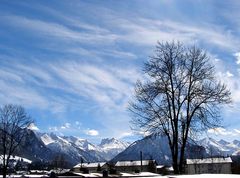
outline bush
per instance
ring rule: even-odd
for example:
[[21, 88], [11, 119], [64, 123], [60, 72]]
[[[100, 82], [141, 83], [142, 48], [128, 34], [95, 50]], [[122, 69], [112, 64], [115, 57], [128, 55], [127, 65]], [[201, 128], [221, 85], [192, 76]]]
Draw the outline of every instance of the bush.
[[140, 170], [137, 169], [133, 172], [137, 173], [140, 173]]
[[117, 174], [117, 170], [114, 168], [113, 168], [109, 170], [109, 174]]

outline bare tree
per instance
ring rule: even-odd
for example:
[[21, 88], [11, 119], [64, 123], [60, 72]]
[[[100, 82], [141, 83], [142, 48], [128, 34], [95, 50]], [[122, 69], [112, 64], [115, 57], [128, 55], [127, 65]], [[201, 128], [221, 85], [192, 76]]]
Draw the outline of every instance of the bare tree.
[[186, 48], [183, 44], [174, 42], [170, 43], [166, 42], [167, 43], [158, 43], [156, 47], [156, 54], [148, 60], [144, 65], [145, 79], [142, 81], [138, 81], [135, 88], [135, 97], [130, 103], [129, 109], [133, 114], [133, 124], [151, 133], [159, 133], [164, 135], [168, 138], [168, 142], [171, 150], [173, 167], [175, 173], [181, 173], [183, 170], [183, 164], [186, 144], [188, 138], [191, 133], [196, 133], [214, 127], [219, 126], [221, 122], [219, 110], [223, 104], [231, 103], [230, 92], [225, 85], [216, 80], [214, 66], [210, 63], [210, 59], [204, 51], [195, 47]]
[[7, 172], [9, 165], [10, 156], [13, 155], [16, 150], [20, 144], [26, 133], [25, 129], [33, 122], [29, 116], [26, 113], [23, 107], [17, 105], [13, 105], [9, 104], [11, 105], [6, 105], [2, 107], [0, 107], [0, 151], [2, 154], [1, 158], [2, 156], [3, 163], [2, 168], [3, 178], [5, 178], [7, 174]]

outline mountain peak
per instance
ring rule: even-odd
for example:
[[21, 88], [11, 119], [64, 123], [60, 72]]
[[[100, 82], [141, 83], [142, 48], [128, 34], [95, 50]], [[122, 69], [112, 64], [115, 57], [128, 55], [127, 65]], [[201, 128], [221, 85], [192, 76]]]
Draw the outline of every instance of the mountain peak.
[[222, 139], [219, 141], [217, 142], [223, 145], [226, 145], [231, 143], [226, 141]]
[[233, 144], [240, 146], [240, 141], [238, 140], [233, 140]]
[[86, 139], [83, 139], [76, 136], [59, 136], [54, 133], [40, 133], [40, 131], [37, 135], [39, 139], [42, 143], [43, 142], [46, 147], [56, 152], [60, 152], [70, 156], [75, 155], [73, 159], [76, 160], [81, 157], [84, 157], [85, 154], [85, 160], [92, 161], [103, 161], [112, 159], [114, 157], [128, 146], [128, 143], [125, 143], [118, 140], [114, 138], [108, 138], [104, 139], [101, 141], [101, 145], [95, 145], [91, 143]]
[[104, 138], [103, 140], [102, 138], [100, 145], [102, 146], [108, 144], [113, 143], [117, 141], [119, 141], [114, 138]]

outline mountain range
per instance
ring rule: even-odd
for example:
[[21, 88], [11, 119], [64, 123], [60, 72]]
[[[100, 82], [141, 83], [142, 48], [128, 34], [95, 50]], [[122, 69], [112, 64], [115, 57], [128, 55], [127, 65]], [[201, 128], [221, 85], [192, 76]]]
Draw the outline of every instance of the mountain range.
[[[141, 153], [143, 159], [145, 160], [152, 159], [156, 160], [158, 164], [169, 165], [171, 165], [171, 152], [168, 144], [168, 140], [167, 137], [163, 136], [149, 136], [137, 141], [132, 144], [122, 152], [112, 159], [112, 162], [127, 160], [129, 161], [134, 160], [140, 160], [140, 155]], [[198, 154], [197, 155], [201, 155], [206, 158], [207, 154], [205, 148], [202, 146], [195, 144], [188, 143], [186, 147], [187, 157], [196, 158], [196, 154], [197, 152]]]
[[[110, 161], [115, 162], [121, 160], [140, 160], [140, 151], [142, 154], [142, 159], [155, 159], [160, 164], [171, 165], [171, 153], [168, 144], [167, 138], [163, 136], [148, 136], [131, 144], [112, 138], [103, 139], [100, 144], [97, 145], [89, 142], [88, 140], [73, 136], [59, 136], [53, 133], [41, 133], [26, 129], [27, 135], [16, 152], [16, 155], [26, 158], [34, 162], [35, 161], [52, 162], [58, 155], [62, 155], [67, 162], [69, 167], [73, 166], [82, 161], [85, 162], [93, 162]], [[231, 155], [236, 156], [240, 156], [240, 141], [236, 140], [230, 142], [223, 140], [218, 141], [212, 138], [205, 138], [198, 141], [192, 141], [186, 145], [186, 158], [195, 158], [213, 156], [226, 156]]]
[[198, 144], [204, 146], [205, 150], [206, 150], [207, 154], [211, 156], [212, 155], [230, 156], [231, 155], [236, 156], [240, 155], [240, 141], [238, 140], [234, 140], [230, 142], [222, 139], [218, 141], [212, 138], [205, 138], [199, 141], [198, 140]]
[[88, 140], [73, 136], [60, 136], [53, 133], [42, 133], [33, 131], [29, 129], [25, 129], [27, 133], [20, 146], [16, 151], [16, 155], [21, 156], [30, 160], [35, 161], [48, 162], [52, 162], [57, 156], [62, 155], [70, 167], [76, 165], [81, 161], [86, 162], [94, 162], [107, 161], [115, 157], [119, 153], [126, 149], [128, 147], [129, 143], [118, 140], [114, 138], [107, 138], [103, 139], [99, 145], [92, 144]]
[[39, 140], [43, 142], [46, 147], [53, 151], [61, 153], [70, 156], [72, 161], [73, 162], [77, 163], [82, 159], [87, 162], [92, 162], [107, 161], [111, 159], [128, 147], [129, 143], [118, 140], [114, 138], [107, 138], [103, 139], [99, 145], [96, 145], [91, 143], [87, 140], [72, 136], [58, 136], [53, 133], [47, 134], [49, 133], [36, 133], [37, 136]]
[[[163, 136], [148, 136], [131, 144], [131, 145], [111, 160], [114, 162], [121, 160], [140, 160], [140, 152], [142, 152], [143, 159], [154, 159], [160, 164], [171, 165], [171, 154], [167, 138]], [[212, 138], [205, 138], [197, 141], [191, 141], [187, 144], [185, 154], [186, 152], [186, 158], [201, 158], [215, 156], [240, 156], [240, 141], [236, 140], [230, 142], [223, 140], [218, 141]]]

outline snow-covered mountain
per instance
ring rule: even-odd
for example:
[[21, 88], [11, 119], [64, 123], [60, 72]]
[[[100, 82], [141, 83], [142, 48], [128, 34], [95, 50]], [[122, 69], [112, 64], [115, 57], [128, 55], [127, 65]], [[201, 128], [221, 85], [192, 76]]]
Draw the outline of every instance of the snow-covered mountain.
[[64, 136], [60, 136], [56, 135], [53, 133], [47, 134], [49, 133], [37, 133], [38, 136], [40, 140], [44, 143], [46, 147], [55, 152], [59, 154], [63, 154], [69, 160], [74, 164], [80, 163], [81, 159], [82, 159], [86, 162], [91, 162], [104, 161], [104, 158], [100, 156], [102, 155], [95, 153], [97, 152], [90, 152], [93, 150], [98, 150], [94, 146], [86, 140], [75, 137], [69, 136], [70, 137]]
[[126, 148], [129, 144], [118, 140], [113, 138], [109, 139], [110, 138], [103, 139], [99, 145], [91, 144], [88, 140], [73, 136], [60, 136], [56, 135], [53, 133], [47, 134], [49, 133], [37, 133], [38, 138], [44, 143], [47, 148], [56, 152], [63, 153], [70, 156], [72, 158], [71, 159], [80, 161], [81, 158], [88, 162], [105, 161], [107, 161], [111, 159], [121, 152], [126, 149]]
[[28, 159], [34, 161], [47, 161], [51, 160], [56, 156], [55, 152], [54, 152], [45, 146], [45, 145], [41, 140], [40, 142], [38, 138], [36, 135], [32, 130], [27, 129], [25, 130], [26, 134], [22, 141], [20, 145], [17, 149], [15, 153], [15, 155], [17, 155]]
[[[170, 165], [171, 163], [171, 154], [167, 138], [163, 136], [148, 136], [131, 144], [128, 148], [119, 154], [113, 159], [111, 160], [114, 162], [124, 160], [129, 160], [127, 161], [134, 160], [140, 160], [140, 152], [142, 152], [142, 158], [145, 159], [152, 159], [156, 160], [159, 164], [163, 164]], [[196, 158], [196, 155], [201, 155], [206, 156], [206, 154], [205, 149], [201, 146], [189, 143], [186, 148], [186, 155], [187, 157]], [[195, 153], [197, 152], [198, 154]]]
[[198, 144], [204, 146], [204, 147], [206, 151], [209, 156], [221, 156], [236, 155], [240, 155], [240, 141], [236, 140], [235, 140], [231, 142], [226, 141], [222, 139], [218, 141], [212, 138], [205, 138], [199, 141], [198, 140]]
[[170, 155], [170, 151], [166, 137], [154, 136], [150, 136], [137, 141], [132, 144], [126, 149], [115, 157], [112, 161], [114, 162], [124, 160], [129, 160], [127, 161], [134, 160], [140, 160], [140, 150], [142, 153], [143, 159], [154, 159], [158, 161], [159, 163], [164, 164], [170, 164], [171, 160]]
[[[160, 164], [171, 164], [171, 155], [169, 147], [167, 138], [163, 136], [149, 136], [137, 141], [132, 144], [125, 150], [116, 156], [112, 161], [115, 162], [121, 160], [140, 160], [140, 150], [143, 155], [143, 159], [154, 159]], [[231, 142], [223, 140], [223, 139], [218, 141], [212, 138], [205, 138], [198, 141], [192, 141], [194, 140], [189, 141], [188, 145], [187, 145], [185, 153], [186, 153], [186, 157], [191, 158], [199, 158], [213, 156], [240, 156], [240, 141], [236, 140]]]
[[116, 156], [118, 154], [125, 150], [130, 144], [126, 142], [121, 141], [114, 138], [105, 138], [107, 139], [102, 139], [101, 143], [98, 145], [101, 150], [101, 152], [103, 156], [106, 160], [110, 160]]
[[[30, 130], [26, 130], [27, 134], [17, 151], [16, 155], [26, 158], [33, 161], [46, 161], [50, 162], [61, 153], [71, 166], [80, 162], [82, 158], [86, 162], [106, 161], [110, 160], [114, 161], [123, 160], [140, 160], [140, 150], [143, 155], [143, 159], [155, 159], [160, 164], [171, 164], [171, 154], [166, 137], [160, 136], [148, 136], [131, 144], [112, 138], [103, 139], [99, 145], [92, 144], [88, 140], [72, 136], [61, 136], [51, 133], [37, 133]], [[240, 156], [240, 141], [236, 140], [231, 142], [223, 140], [218, 141], [212, 138], [206, 138], [201, 140], [189, 142], [186, 151], [186, 156], [189, 157], [224, 156], [231, 155]]]
[[84, 150], [97, 150], [98, 148], [93, 144], [88, 141], [89, 140], [79, 138], [74, 136], [64, 136], [63, 138], [67, 140], [68, 141], [73, 143], [81, 149]]
[[[100, 145], [95, 145], [91, 143], [87, 140], [72, 136], [59, 136], [53, 133], [41, 133], [28, 129], [24, 130], [25, 133], [26, 131], [26, 135], [23, 139], [21, 144], [16, 151], [14, 155], [23, 157], [28, 159], [34, 162], [53, 163], [55, 159], [59, 159], [59, 156], [63, 156], [69, 168], [77, 164], [82, 160], [85, 162], [95, 162], [106, 161], [113, 158], [117, 154], [125, 149], [129, 145], [115, 139], [104, 139]], [[0, 153], [1, 156], [1, 150]]]

